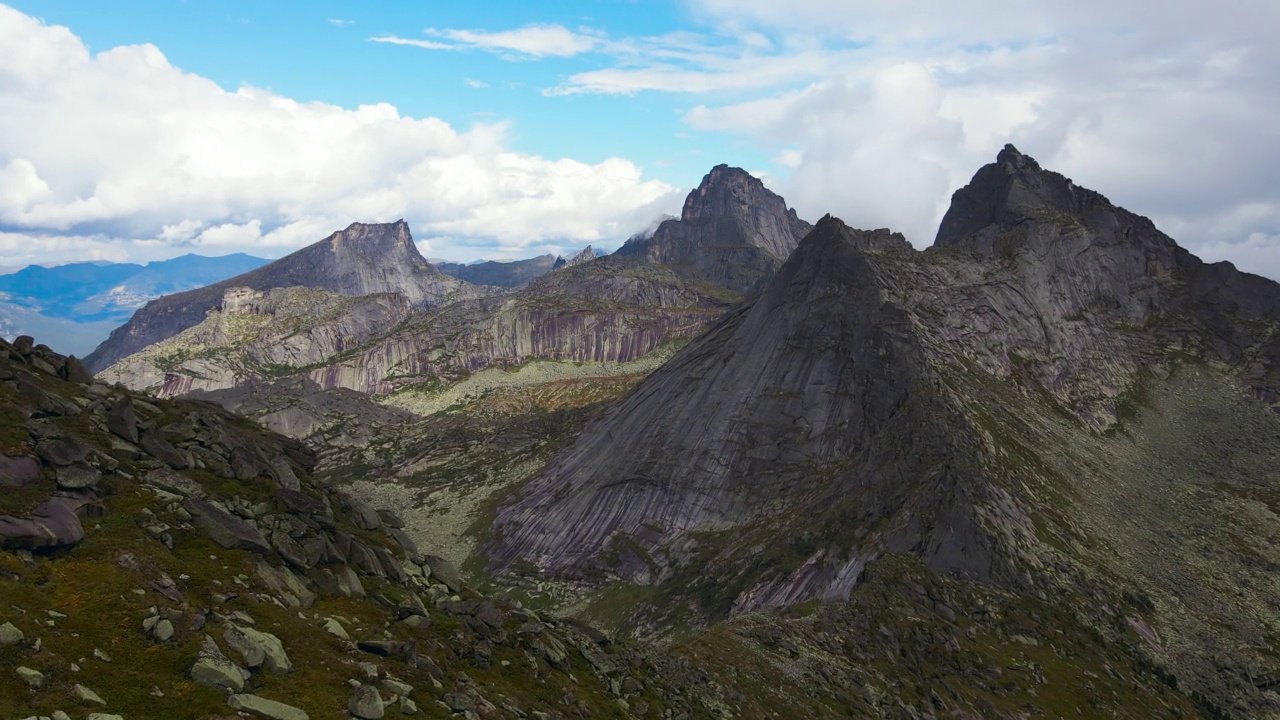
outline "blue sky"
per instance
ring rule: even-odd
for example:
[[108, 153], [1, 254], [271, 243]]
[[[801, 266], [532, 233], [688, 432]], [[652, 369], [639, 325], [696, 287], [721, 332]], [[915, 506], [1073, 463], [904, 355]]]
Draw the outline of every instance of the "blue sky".
[[[12, 6], [52, 23], [67, 25], [94, 50], [151, 42], [160, 48], [175, 66], [211, 79], [228, 90], [249, 83], [301, 101], [317, 100], [345, 107], [389, 101], [407, 116], [440, 118], [457, 127], [500, 119], [510, 121], [513, 148], [549, 157], [572, 157], [591, 164], [619, 154], [639, 164], [647, 175], [680, 187], [693, 186], [712, 165], [722, 162], [771, 170], [768, 153], [736, 137], [698, 131], [681, 122], [684, 111], [695, 104], [690, 96], [648, 92], [625, 95], [588, 94], [550, 97], [543, 94], [573, 74], [599, 68], [600, 53], [536, 58], [519, 53], [497, 54], [480, 50], [440, 51], [369, 41], [373, 36], [428, 40], [425, 28], [454, 28], [495, 31], [542, 24], [606, 34], [615, 39], [658, 36], [685, 28], [698, 28], [715, 36], [714, 28], [701, 27], [688, 9], [671, 2], [617, 1], [513, 2], [405, 2], [371, 3], [272, 1], [113, 2], [109, 13], [98, 0], [13, 2]], [[729, 101], [740, 95], [726, 91], [718, 95]]]
[[1245, 269], [1280, 278], [1280, 77], [1280, 50], [1267, 29], [1280, 25], [1280, 3], [1171, 0], [1154, 14], [1145, 0], [1082, 0], [1069, 6], [982, 0], [959, 4], [937, 0], [718, 0], [527, 2], [328, 2], [0, 0], [0, 266], [88, 259], [137, 260], [243, 251], [274, 258], [354, 222], [407, 219], [427, 255], [465, 261], [571, 251], [589, 243], [611, 249], [664, 213], [678, 212], [683, 196], [715, 163], [730, 163], [757, 173], [807, 219], [831, 212], [855, 226], [901, 229], [918, 248], [929, 244], [952, 193], [1008, 141], [1052, 168], [1142, 214], [1208, 260], [1230, 259]]

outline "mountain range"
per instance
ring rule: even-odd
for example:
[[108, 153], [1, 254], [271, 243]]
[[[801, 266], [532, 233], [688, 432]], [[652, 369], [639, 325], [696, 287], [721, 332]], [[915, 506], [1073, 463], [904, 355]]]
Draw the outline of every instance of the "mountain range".
[[[422, 259], [404, 222], [354, 225], [291, 255], [233, 278], [149, 302], [81, 364], [25, 339], [0, 346], [0, 472], [22, 477], [0, 520], [4, 547], [37, 551], [6, 564], [0, 604], [15, 608], [9, 653], [26, 670], [0, 681], [0, 705], [48, 712], [97, 683], [124, 698], [108, 710], [142, 708], [147, 685], [212, 717], [223, 702], [259, 717], [378, 717], [406, 699], [425, 714], [489, 717], [1280, 718], [1280, 283], [1196, 258], [1153, 224], [1007, 146], [955, 194], [931, 247], [919, 251], [892, 229], [858, 229], [830, 215], [808, 224], [757, 179], [737, 168], [715, 166], [674, 217], [603, 258], [592, 252], [475, 269], [470, 283]], [[34, 588], [67, 562], [109, 569], [101, 587], [68, 583], [103, 606], [104, 627], [91, 627]], [[73, 682], [58, 669], [132, 623], [143, 629], [118, 644], [155, 659], [114, 681], [95, 664]], [[256, 626], [309, 665], [280, 680], [241, 637]], [[161, 600], [130, 593], [126, 547]], [[67, 622], [69, 635], [28, 622], [42, 613]], [[49, 649], [22, 643], [39, 628]]]
[[64, 353], [85, 355], [106, 337], [110, 330], [124, 322], [142, 305], [161, 296], [200, 287], [257, 268], [269, 261], [241, 254], [212, 257], [189, 254], [172, 259], [140, 265], [132, 263], [72, 263], [49, 268], [33, 265], [0, 276], [0, 333], [9, 338], [39, 330], [43, 340]]

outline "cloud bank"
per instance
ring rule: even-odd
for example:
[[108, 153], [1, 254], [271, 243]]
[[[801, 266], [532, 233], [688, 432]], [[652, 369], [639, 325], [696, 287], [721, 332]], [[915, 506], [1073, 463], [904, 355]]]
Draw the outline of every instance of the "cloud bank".
[[437, 235], [437, 245], [475, 246], [471, 254], [521, 256], [550, 245], [573, 245], [626, 236], [676, 200], [665, 183], [644, 179], [635, 164], [617, 157], [594, 164], [518, 153], [508, 149], [505, 124], [479, 124], [461, 131], [440, 120], [403, 117], [389, 104], [365, 105], [352, 110], [322, 103], [302, 103], [252, 86], [230, 91], [171, 65], [160, 50], [150, 45], [117, 47], [94, 54], [69, 29], [48, 25], [0, 4], [0, 264], [93, 258], [158, 257], [174, 254], [174, 246], [215, 254], [238, 251], [279, 254], [319, 239], [353, 221], [387, 221], [407, 217], [419, 238]]

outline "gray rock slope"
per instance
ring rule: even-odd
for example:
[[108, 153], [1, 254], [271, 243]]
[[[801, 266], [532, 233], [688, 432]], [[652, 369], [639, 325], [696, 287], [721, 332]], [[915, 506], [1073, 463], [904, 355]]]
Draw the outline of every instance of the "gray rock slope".
[[821, 221], [758, 297], [692, 343], [556, 457], [545, 472], [499, 510], [488, 550], [494, 566], [597, 579], [613, 576], [645, 585], [715, 577], [719, 596], [713, 614], [845, 595], [868, 559], [890, 550], [910, 550], [934, 570], [982, 581], [1022, 586], [1053, 551], [1035, 536], [1043, 498], [1026, 492], [1027, 459], [1000, 445], [1004, 432], [989, 410], [1031, 397], [1033, 406], [1091, 434], [1115, 432], [1153, 382], [1187, 359], [1210, 364], [1254, 398], [1253, 413], [1277, 402], [1280, 286], [1224, 264], [1204, 264], [1151, 225], [1008, 147], [955, 196], [934, 248], [919, 253], [888, 231], [859, 232], [830, 217]]
[[[597, 426], [588, 429], [517, 501], [499, 513], [492, 558], [499, 566], [521, 558], [553, 572], [589, 575], [607, 570], [646, 584], [666, 580], [715, 533], [742, 530], [763, 523], [777, 533], [798, 535], [815, 530], [831, 539], [888, 517], [904, 521], [884, 538], [886, 546], [903, 549], [921, 546], [933, 568], [986, 578], [993, 573], [990, 540], [977, 526], [971, 496], [978, 491], [971, 448], [975, 443], [952, 407], [936, 392], [936, 378], [903, 310], [891, 304], [879, 282], [873, 256], [912, 253], [902, 235], [852, 230], [828, 217], [813, 231], [755, 302], [712, 328], [644, 382]], [[847, 554], [789, 589], [760, 587], [735, 600], [743, 608], [847, 591], [867, 556]]]
[[[517, 365], [533, 359], [616, 363], [636, 360], [667, 344], [697, 334], [781, 264], [807, 226], [759, 181], [742, 171], [721, 166], [713, 169], [687, 200], [683, 219], [664, 222], [654, 236], [612, 256], [600, 257], [589, 247], [510, 293], [467, 299], [467, 286], [447, 297], [460, 301], [424, 308], [410, 299], [398, 304], [391, 293], [352, 300], [327, 298], [297, 288], [275, 287], [259, 297], [239, 291], [246, 276], [201, 291], [198, 306], [205, 308], [196, 324], [104, 368], [91, 365], [106, 378], [168, 397], [195, 391], [218, 391], [258, 379], [304, 375], [321, 390], [340, 388], [378, 394], [497, 366]], [[312, 278], [292, 277], [289, 282], [347, 295], [379, 284], [368, 282], [327, 287]], [[149, 311], [118, 332], [121, 338], [161, 316]], [[396, 258], [393, 252], [344, 264], [372, 268]], [[102, 349], [89, 359], [92, 363], [111, 354]], [[190, 300], [178, 304], [195, 314]]]
[[782, 198], [764, 187], [762, 182], [741, 169], [720, 165], [713, 168], [686, 198], [680, 219], [664, 221], [649, 238], [633, 238], [616, 252], [620, 256], [634, 255], [671, 266], [688, 278], [705, 281], [741, 293], [749, 292], [781, 265], [812, 227], [789, 209]]
[[142, 348], [171, 337], [201, 322], [209, 310], [219, 307], [227, 290], [240, 287], [261, 291], [298, 286], [325, 290], [345, 296], [362, 296], [377, 293], [401, 293], [411, 306], [424, 307], [436, 305], [448, 298], [475, 296], [483, 293], [478, 288], [439, 272], [422, 257], [414, 243], [407, 223], [402, 220], [394, 223], [378, 224], [356, 223], [316, 243], [253, 271], [195, 290], [163, 297], [147, 304], [86, 358], [86, 364], [97, 373]]

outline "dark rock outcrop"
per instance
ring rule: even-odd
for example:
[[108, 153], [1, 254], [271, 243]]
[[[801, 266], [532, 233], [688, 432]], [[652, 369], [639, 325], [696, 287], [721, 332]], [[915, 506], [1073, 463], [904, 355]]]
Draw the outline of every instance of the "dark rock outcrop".
[[638, 256], [671, 266], [684, 276], [714, 284], [741, 293], [749, 292], [781, 265], [812, 227], [787, 208], [784, 200], [764, 187], [762, 182], [741, 169], [719, 164], [707, 174], [700, 185], [687, 196], [680, 219], [663, 221], [651, 236], [630, 239], [616, 254], [624, 256]]

